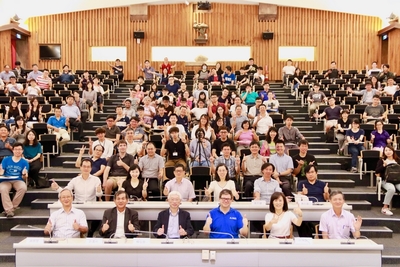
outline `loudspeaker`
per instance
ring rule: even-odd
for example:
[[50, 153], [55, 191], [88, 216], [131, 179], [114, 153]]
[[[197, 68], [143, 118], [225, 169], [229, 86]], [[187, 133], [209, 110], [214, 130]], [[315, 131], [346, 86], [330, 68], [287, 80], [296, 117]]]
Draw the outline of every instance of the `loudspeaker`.
[[274, 36], [274, 33], [272, 32], [263, 32], [262, 34], [262, 38], [265, 40], [272, 40]]
[[144, 39], [145, 35], [146, 34], [142, 31], [135, 31], [134, 34], [134, 39]]

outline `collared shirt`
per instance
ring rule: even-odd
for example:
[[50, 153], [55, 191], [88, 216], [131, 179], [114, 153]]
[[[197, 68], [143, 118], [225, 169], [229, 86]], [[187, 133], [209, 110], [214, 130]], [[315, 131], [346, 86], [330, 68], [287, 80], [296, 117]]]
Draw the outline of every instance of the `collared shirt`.
[[180, 183], [177, 182], [176, 178], [171, 179], [173, 180], [168, 181], [165, 185], [166, 188], [168, 188], [169, 192], [173, 191], [177, 191], [181, 194], [182, 198], [182, 201], [188, 201], [195, 198], [196, 196], [194, 191], [193, 184], [188, 180], [190, 179], [182, 178], [182, 179]]
[[51, 78], [49, 77], [46, 78], [42, 75], [41, 75], [36, 78], [37, 84], [41, 89], [50, 89], [50, 85], [52, 82]]
[[333, 210], [333, 207], [321, 215], [319, 227], [320, 232], [327, 232], [330, 239], [348, 239], [350, 236], [350, 232], [354, 233], [355, 231], [354, 224], [355, 218], [353, 214], [343, 209], [340, 216], [337, 216]]
[[259, 177], [254, 183], [254, 192], [256, 192], [260, 193], [260, 200], [265, 200], [269, 205], [271, 195], [275, 192], [282, 192], [282, 188], [281, 190], [279, 183], [276, 180], [272, 178], [268, 181], [266, 181], [263, 177]]
[[129, 118], [135, 117], [136, 113], [134, 107], [133, 109], [132, 105], [130, 109], [125, 108], [124, 107], [123, 112], [125, 115], [126, 116]]
[[37, 71], [37, 72], [32, 71], [28, 74], [27, 78], [27, 82], [28, 81], [32, 79], [37, 80], [37, 78], [43, 74], [41, 71]]
[[58, 120], [56, 117], [57, 116], [52, 116], [48, 119], [47, 123], [52, 126], [61, 129], [66, 129], [66, 117], [61, 116]]
[[262, 176], [261, 167], [263, 164], [264, 163], [262, 159], [261, 155], [257, 154], [257, 155], [255, 158], [252, 154], [250, 155], [245, 156], [246, 161], [245, 162], [246, 166], [246, 170], [244, 173], [245, 176], [253, 176], [258, 175]]
[[92, 151], [98, 145], [99, 145], [103, 146], [104, 150], [103, 155], [102, 153], [101, 158], [109, 158], [113, 155], [114, 149], [114, 147], [113, 142], [108, 139], [106, 139], [102, 142], [98, 140], [94, 141], [92, 145]]
[[134, 156], [139, 152], [137, 151], [140, 151], [142, 146], [141, 145], [140, 143], [134, 141], [134, 139], [130, 144], [130, 142], [126, 140], [127, 144], [127, 148], [126, 153], [131, 155]]
[[168, 232], [168, 238], [180, 238], [179, 229], [179, 208], [177, 212], [174, 216], [174, 213], [173, 215], [170, 209], [169, 212], [169, 218], [167, 234]]
[[63, 116], [69, 118], [73, 118], [75, 119], [81, 116], [81, 113], [79, 109], [76, 105], [70, 105], [72, 106], [66, 105], [65, 105], [61, 107], [62, 115]]
[[290, 129], [286, 126], [282, 127], [278, 130], [278, 132], [279, 138], [283, 138], [285, 143], [286, 144], [291, 143], [295, 143], [302, 138], [303, 138], [303, 136], [300, 132], [297, 127], [293, 127], [293, 125]]
[[0, 74], [0, 80], [1, 78], [4, 82], [8, 82], [10, 81], [10, 77], [15, 77], [15, 73], [12, 71], [7, 71], [9, 72], [3, 71]]
[[142, 174], [141, 172], [143, 178], [157, 178], [160, 170], [164, 168], [164, 158], [157, 154], [155, 154], [154, 157], [150, 157], [146, 155], [140, 158], [139, 162], [139, 166], [142, 172]]
[[278, 154], [274, 154], [270, 156], [269, 162], [274, 165], [277, 172], [283, 172], [287, 170], [288, 169], [292, 169], [293, 171], [293, 161], [291, 157], [286, 154], [284, 154], [281, 156], [278, 155]]
[[228, 157], [230, 158], [226, 158], [223, 156], [221, 156], [216, 159], [215, 158], [214, 166], [216, 167], [221, 164], [225, 165], [228, 169], [228, 174], [230, 178], [232, 178], [236, 177], [236, 171], [235, 167], [236, 165], [236, 161], [235, 157], [231, 156]]
[[243, 226], [243, 218], [240, 212], [232, 208], [225, 214], [220, 210], [220, 207], [211, 210], [209, 214], [211, 215], [212, 221], [210, 228], [212, 232], [230, 233], [228, 234], [222, 234], [210, 233], [210, 238], [219, 238], [230, 239], [231, 237], [229, 234], [233, 235], [234, 238], [238, 238], [239, 231]]
[[72, 207], [70, 212], [67, 212], [62, 208], [50, 214], [50, 221], [52, 225], [52, 236], [55, 238], [79, 238], [80, 234], [79, 230], [75, 230], [73, 227], [75, 220], [80, 226], [87, 227], [87, 223], [85, 213], [81, 210]]
[[116, 231], [114, 237], [117, 238], [124, 238], [125, 236], [124, 224], [125, 218], [125, 210], [122, 212], [121, 212], [117, 210], [117, 222]]
[[[92, 201], [96, 201], [96, 197], [101, 197], [103, 193], [102, 191], [97, 193], [97, 189], [98, 185], [101, 185], [101, 181], [98, 177], [91, 175], [85, 180], [86, 179], [83, 179], [81, 175], [79, 175], [71, 180], [65, 188], [67, 188], [72, 191], [74, 191], [74, 200], [79, 202]], [[57, 191], [61, 193], [62, 189], [60, 186]]]

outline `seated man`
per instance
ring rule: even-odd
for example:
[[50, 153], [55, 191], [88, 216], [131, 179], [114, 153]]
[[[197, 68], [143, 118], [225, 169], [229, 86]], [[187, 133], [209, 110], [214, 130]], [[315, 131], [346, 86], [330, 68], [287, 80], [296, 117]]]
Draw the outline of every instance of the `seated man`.
[[157, 109], [157, 115], [154, 117], [153, 126], [156, 129], [163, 129], [169, 122], [169, 117], [167, 113], [166, 115], [166, 111], [164, 105], [159, 105]]
[[15, 74], [11, 69], [9, 65], [5, 65], [4, 68], [4, 72], [3, 70], [0, 74], [0, 79], [6, 84], [10, 82], [10, 78], [13, 77], [15, 77]]
[[262, 165], [266, 162], [266, 158], [259, 155], [260, 147], [259, 142], [253, 140], [250, 144], [250, 148], [251, 154], [244, 157], [242, 161], [242, 170], [244, 178], [243, 182], [244, 190], [244, 197], [252, 197], [252, 193], [254, 185], [254, 181], [262, 176]]
[[116, 191], [114, 198], [114, 202], [116, 207], [109, 209], [105, 210], [103, 216], [102, 225], [100, 228], [99, 233], [102, 237], [107, 238], [113, 237], [116, 238], [131, 238], [136, 236], [132, 234], [135, 230], [139, 230], [139, 224], [138, 213], [131, 209], [126, 207], [128, 200], [128, 194], [124, 191]]
[[315, 83], [314, 86], [314, 90], [309, 93], [307, 98], [308, 104], [308, 109], [310, 120], [313, 120], [314, 118], [314, 114], [316, 110], [317, 109], [318, 109], [320, 105], [327, 102], [327, 98], [323, 92], [318, 90], [320, 89], [320, 85], [317, 83]]
[[232, 156], [235, 156], [236, 154], [236, 148], [235, 144], [233, 140], [228, 138], [228, 128], [225, 126], [221, 126], [219, 129], [219, 138], [214, 141], [212, 145], [212, 156], [215, 158], [217, 158], [222, 155], [222, 148], [223, 144], [228, 143], [230, 146], [232, 152]]
[[[101, 158], [104, 151], [104, 147], [102, 145], [98, 144], [98, 145], [94, 146], [93, 151], [92, 149], [93, 155], [87, 160], [90, 160], [92, 164], [90, 174], [99, 178], [102, 179], [103, 175], [105, 169], [107, 164], [107, 160], [105, 158]], [[76, 168], [80, 168], [82, 164], [82, 158], [85, 152], [86, 148], [87, 147], [83, 146], [82, 147], [76, 160], [75, 165]]]
[[50, 90], [52, 87], [52, 80], [49, 76], [49, 71], [48, 69], [44, 69], [42, 75], [41, 75], [36, 78], [37, 84], [39, 86], [41, 90]]
[[181, 194], [177, 191], [171, 191], [168, 195], [169, 208], [164, 210], [159, 213], [153, 232], [157, 232], [156, 237], [161, 238], [167, 237], [170, 238], [183, 238], [192, 236], [194, 232], [191, 221], [190, 213], [179, 208], [182, 199]]
[[132, 104], [132, 100], [128, 98], [124, 102], [123, 114], [129, 118], [130, 119], [135, 116], [136, 116], [136, 113], [135, 109]]
[[189, 179], [185, 178], [185, 167], [181, 164], [176, 164], [174, 170], [174, 172], [175, 178], [174, 178], [166, 183], [165, 186], [164, 191], [164, 195], [168, 196], [170, 192], [174, 191], [178, 191], [180, 193], [182, 201], [187, 201], [191, 202], [196, 197], [193, 186]]
[[261, 97], [257, 97], [255, 101], [255, 105], [250, 108], [248, 114], [248, 118], [251, 120], [255, 119], [255, 117], [259, 115], [260, 111], [259, 109], [263, 101], [262, 101]]
[[141, 170], [141, 174], [143, 179], [148, 179], [148, 191], [149, 195], [154, 197], [156, 196], [160, 197], [159, 180], [163, 179], [164, 171], [164, 158], [157, 154], [156, 153], [156, 147], [153, 142], [149, 142], [146, 146], [146, 155], [140, 158], [139, 162], [139, 166]]
[[130, 123], [127, 128], [123, 131], [121, 133], [123, 136], [126, 135], [126, 131], [129, 129], [132, 129], [134, 133], [133, 140], [134, 138], [134, 141], [140, 144], [142, 144], [146, 135], [145, 131], [143, 127], [139, 125], [140, 121], [141, 120], [137, 117], [133, 117], [130, 119]]
[[237, 177], [240, 172], [240, 159], [238, 155], [235, 156], [237, 157], [232, 156], [231, 153], [232, 152], [231, 147], [229, 143], [224, 143], [222, 146], [222, 155], [219, 157], [215, 159], [212, 157], [210, 158], [211, 168], [211, 173], [215, 175], [216, 166], [217, 166], [221, 164], [227, 166], [228, 170], [228, 174], [229, 180], [235, 181], [237, 191], [239, 188], [238, 181]]
[[112, 156], [114, 151], [114, 147], [113, 142], [108, 139], [105, 138], [106, 130], [102, 127], [95, 129], [95, 133], [98, 139], [97, 140], [93, 142], [91, 138], [89, 138], [89, 155], [92, 155], [94, 149], [97, 145], [101, 145], [102, 146], [104, 151], [103, 152], [101, 156], [101, 158], [103, 158], [107, 160]]
[[324, 74], [324, 78], [335, 79], [340, 78], [342, 74], [340, 69], [339, 71], [336, 64], [336, 61], [331, 61], [331, 65], [327, 72]]
[[125, 115], [123, 111], [122, 106], [118, 105], [117, 104], [116, 111], [116, 115], [115, 124], [120, 130], [121, 131], [125, 130], [129, 124], [130, 123], [130, 119]]
[[62, 84], [70, 84], [74, 83], [75, 78], [74, 76], [69, 69], [69, 66], [64, 64], [62, 73], [57, 77], [58, 82]]
[[[8, 156], [3, 159], [0, 166], [0, 176], [10, 177], [7, 179], [0, 179], [0, 191], [2, 204], [4, 208], [7, 218], [14, 217], [14, 212], [18, 207], [22, 200], [27, 190], [26, 181], [28, 177], [29, 165], [28, 161], [22, 157], [23, 153], [23, 144], [17, 142], [12, 145], [13, 156]], [[11, 202], [10, 195], [10, 191], [13, 187], [16, 191], [15, 196]]]
[[309, 144], [307, 140], [300, 140], [299, 143], [299, 154], [296, 155], [292, 157], [294, 169], [292, 174], [297, 177], [299, 181], [305, 180], [306, 178], [305, 168], [310, 165], [318, 166], [314, 155], [311, 155], [308, 151]]
[[224, 85], [234, 85], [236, 81], [236, 76], [232, 71], [232, 67], [230, 66], [226, 66], [225, 69], [224, 74], [222, 76], [222, 80]]
[[335, 99], [334, 97], [330, 97], [328, 101], [328, 105], [321, 114], [314, 113], [314, 117], [317, 118], [322, 118], [326, 115], [325, 132], [328, 133], [332, 127], [336, 127], [339, 119], [341, 118], [341, 114], [342, 110], [341, 106], [335, 104]]
[[241, 93], [241, 98], [244, 103], [248, 105], [252, 105], [255, 104], [256, 100], [258, 97], [258, 93], [253, 91], [251, 85], [249, 84], [247, 84], [245, 90], [245, 92]]
[[106, 125], [102, 127], [105, 129], [105, 138], [106, 138], [111, 141], [112, 141], [114, 146], [117, 144], [120, 139], [120, 135], [121, 133], [120, 129], [116, 124], [115, 122], [116, 118], [114, 115], [108, 115], [106, 119]]
[[62, 113], [60, 108], [55, 106], [54, 111], [55, 115], [52, 116], [48, 119], [47, 124], [47, 128], [52, 130], [53, 134], [55, 134], [60, 146], [61, 147], [66, 144], [70, 140], [70, 136], [67, 130], [66, 131], [67, 124], [66, 117], [62, 116]]
[[70, 127], [74, 127], [78, 129], [79, 141], [81, 142], [85, 142], [84, 136], [83, 133], [83, 124], [81, 120], [81, 112], [78, 106], [75, 105], [73, 96], [67, 96], [66, 100], [67, 104], [61, 107], [62, 115], [62, 116], [66, 118], [66, 124]]
[[239, 104], [239, 106], [236, 106], [235, 113], [232, 113], [232, 117], [230, 120], [230, 122], [231, 126], [235, 133], [242, 129], [242, 124], [244, 121], [248, 121], [248, 120], [247, 116], [242, 114], [242, 108]]
[[364, 111], [363, 115], [363, 119], [368, 121], [368, 123], [370, 123], [374, 124], [376, 120], [385, 120], [387, 115], [387, 110], [386, 112], [384, 108], [380, 103], [380, 96], [378, 95], [374, 95], [372, 104], [367, 106]]
[[4, 125], [0, 125], [0, 163], [2, 159], [8, 156], [12, 156], [13, 154], [13, 145], [16, 141], [14, 138], [10, 137], [9, 136], [9, 132], [8, 128]]
[[88, 229], [85, 213], [81, 210], [72, 207], [73, 197], [72, 190], [65, 188], [60, 191], [59, 196], [59, 200], [63, 207], [52, 213], [44, 230], [44, 235], [50, 235], [55, 238], [79, 238], [83, 234], [87, 233]]
[[371, 104], [373, 101], [373, 96], [377, 94], [378, 94], [379, 96], [380, 92], [378, 89], [372, 88], [372, 84], [371, 81], [366, 81], [365, 84], [365, 89], [363, 90], [352, 90], [350, 86], [349, 88], [348, 86], [347, 91], [353, 95], [362, 95], [361, 103], [366, 104]]
[[132, 129], [127, 129], [125, 137], [125, 141], [127, 142], [127, 153], [133, 156], [133, 157], [140, 156], [142, 152], [142, 144], [138, 142], [135, 141], [134, 136], [134, 130]]
[[274, 179], [272, 179], [272, 175], [275, 171], [275, 168], [273, 164], [266, 162], [268, 163], [264, 163], [261, 167], [262, 173], [262, 177], [258, 178], [254, 183], [254, 199], [257, 200], [264, 200], [267, 202], [265, 203], [270, 203], [270, 199], [273, 193], [276, 192], [282, 192], [282, 188], [281, 190], [279, 183]]
[[269, 128], [273, 126], [273, 121], [272, 119], [267, 112], [266, 107], [263, 103], [259, 107], [259, 113], [254, 119], [252, 127], [256, 128], [256, 132], [259, 136], [261, 134], [266, 135], [269, 129]]
[[329, 199], [332, 205], [332, 208], [322, 214], [319, 225], [319, 229], [322, 233], [322, 237], [325, 239], [347, 239], [350, 237], [350, 233], [352, 233], [354, 238], [359, 238], [361, 234], [360, 229], [362, 224], [362, 220], [361, 216], [357, 216], [357, 219], [355, 219], [354, 215], [348, 211], [343, 209], [343, 205], [345, 201], [343, 193], [340, 191], [332, 191], [330, 194]]
[[[204, 231], [209, 233], [209, 238], [231, 238], [233, 235], [233, 238], [238, 238], [239, 234], [243, 236], [247, 236], [248, 232], [248, 221], [246, 216], [242, 216], [240, 212], [235, 209], [231, 208], [231, 203], [233, 200], [233, 196], [232, 191], [227, 189], [223, 189], [220, 193], [219, 197], [220, 201], [220, 205], [216, 208], [210, 211], [207, 217], [206, 222], [203, 228]], [[217, 232], [219, 233], [212, 233]]]
[[118, 153], [112, 156], [109, 160], [106, 168], [103, 175], [103, 187], [105, 188], [105, 192], [106, 196], [105, 197], [106, 201], [110, 201], [110, 196], [112, 189], [116, 188], [119, 180], [125, 180], [128, 175], [128, 172], [131, 165], [134, 164], [134, 157], [131, 155], [126, 153], [127, 145], [126, 140], [120, 140], [118, 143]]
[[395, 94], [398, 90], [398, 85], [394, 85], [394, 79], [393, 77], [389, 77], [387, 80], [387, 84], [384, 88], [384, 90], [383, 90], [387, 97], [388, 96], [394, 96]]
[[11, 97], [21, 96], [23, 94], [24, 90], [23, 85], [16, 82], [16, 78], [15, 76], [11, 76], [10, 79], [10, 83], [6, 85], [4, 92], [4, 93], [9, 95]]
[[292, 196], [291, 191], [291, 186], [290, 181], [291, 175], [293, 171], [293, 162], [291, 157], [284, 153], [285, 146], [283, 140], [279, 140], [275, 142], [276, 154], [271, 155], [269, 162], [275, 166], [275, 170], [273, 176], [280, 185], [285, 196]]
[[230, 106], [230, 114], [233, 116], [234, 113], [236, 113], [236, 108], [237, 106], [241, 106], [242, 108], [241, 112], [242, 111], [241, 115], [246, 116], [247, 118], [248, 110], [248, 106], [242, 103], [241, 97], [237, 96], [234, 98], [234, 104]]
[[285, 152], [289, 149], [296, 149], [298, 148], [297, 143], [301, 140], [305, 139], [303, 135], [300, 132], [297, 127], [292, 126], [294, 120], [293, 116], [289, 115], [287, 115], [285, 121], [285, 126], [279, 128], [278, 133], [279, 139], [283, 141], [284, 141], [285, 147]]
[[187, 144], [182, 141], [179, 137], [179, 129], [176, 127], [171, 127], [169, 132], [171, 139], [167, 141], [166, 138], [162, 138], [162, 145], [160, 154], [162, 157], [167, 156], [167, 160], [165, 164], [166, 167], [172, 166], [176, 166], [178, 164], [182, 164], [186, 169], [186, 160], [190, 155], [190, 150]]

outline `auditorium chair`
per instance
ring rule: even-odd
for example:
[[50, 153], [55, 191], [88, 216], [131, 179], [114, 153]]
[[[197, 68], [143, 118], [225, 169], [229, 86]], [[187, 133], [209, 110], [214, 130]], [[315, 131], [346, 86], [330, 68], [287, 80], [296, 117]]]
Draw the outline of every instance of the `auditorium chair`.
[[275, 113], [273, 114], [269, 114], [269, 115], [273, 121], [273, 123], [283, 123], [283, 115], [279, 113]]
[[72, 92], [75, 91], [80, 90], [79, 85], [79, 83], [75, 84], [70, 84], [68, 85], [68, 89], [72, 91]]
[[391, 106], [393, 103], [393, 97], [391, 96], [382, 96], [381, 95], [380, 100], [381, 105], [386, 105]]
[[[58, 141], [55, 134], [41, 134], [43, 135], [39, 135], [39, 142], [41, 143], [42, 147], [43, 155], [46, 156], [47, 160], [47, 167], [51, 167], [50, 164], [50, 156], [52, 155], [56, 155], [59, 153], [58, 148]], [[43, 162], [43, 169], [44, 167], [44, 160]]]
[[355, 76], [354, 75], [358, 74], [358, 70], [350, 70], [349, 69], [348, 74]]
[[7, 96], [3, 95], [5, 96], [0, 96], [0, 104], [9, 104], [11, 99], [9, 96]]
[[[335, 98], [336, 97], [341, 97], [339, 98], [343, 99], [348, 96], [348, 91], [346, 90], [333, 90]], [[331, 89], [331, 87], [328, 88]], [[336, 84], [335, 86], [337, 86]]]
[[46, 123], [42, 123], [38, 122], [39, 123], [34, 123], [33, 126], [33, 130], [36, 132], [37, 136], [43, 135], [44, 134], [48, 134], [48, 130], [47, 125]]
[[41, 104], [42, 110], [42, 114], [46, 114], [45, 115], [50, 112], [51, 112], [53, 107], [52, 106], [51, 104], [43, 104], [42, 106]]
[[380, 158], [380, 151], [376, 150], [364, 150], [360, 152], [359, 161], [359, 176], [361, 181], [362, 179], [363, 174], [370, 174], [370, 187], [373, 187], [373, 175], [374, 175], [377, 164]]
[[83, 75], [84, 71], [85, 70], [76, 70], [75, 73], [76, 76], [77, 74], [79, 78], [80, 77]]
[[[65, 85], [63, 84], [53, 84], [53, 88], [51, 88], [57, 92], [64, 90], [65, 90]], [[44, 93], [46, 91], [48, 91], [46, 90], [44, 91], [42, 92]]]
[[102, 70], [100, 74], [105, 75], [103, 76], [108, 77], [110, 75], [110, 71], [108, 70]]
[[190, 170], [190, 181], [192, 182], [194, 189], [198, 194], [201, 198], [202, 192], [204, 192], [204, 187], [208, 188], [208, 187], [211, 182], [212, 177], [211, 176], [211, 171], [210, 167], [203, 166], [199, 166], [197, 167], [191, 167]]
[[59, 96], [62, 97], [63, 100], [66, 101], [66, 97], [72, 95], [72, 91], [70, 90], [63, 90], [59, 92]]
[[58, 77], [60, 73], [61, 72], [57, 69], [51, 69], [50, 72], [50, 76], [54, 78]]
[[40, 96], [36, 96], [35, 98], [37, 99], [39, 104], [42, 105], [46, 103], [45, 98], [46, 97]]
[[52, 96], [51, 95], [48, 99], [49, 104], [50, 104], [54, 107], [58, 106], [56, 105], [61, 105], [63, 104], [62, 97]]
[[88, 71], [89, 75], [92, 75], [90, 76], [95, 77], [98, 73], [98, 71], [96, 70], [90, 70]]

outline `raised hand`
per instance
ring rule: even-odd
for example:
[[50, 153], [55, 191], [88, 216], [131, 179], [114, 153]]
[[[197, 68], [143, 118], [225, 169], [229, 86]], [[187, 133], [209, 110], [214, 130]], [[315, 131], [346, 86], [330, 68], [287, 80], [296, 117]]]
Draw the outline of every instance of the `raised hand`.
[[79, 230], [80, 225], [78, 224], [76, 220], [74, 220], [73, 226], [74, 230], [77, 230], [75, 231]]
[[275, 214], [274, 213], [273, 217], [270, 222], [271, 224], [275, 224], [278, 223], [279, 219], [279, 216]]
[[106, 232], [109, 228], [108, 219], [105, 224], [103, 224], [102, 228], [102, 232]]
[[206, 224], [211, 225], [212, 223], [212, 219], [210, 214], [209, 212], [207, 219], [206, 220]]
[[157, 235], [161, 236], [164, 235], [164, 225], [162, 225], [162, 227], [157, 230]]
[[144, 179], [143, 188], [143, 190], [146, 190], [148, 186], [148, 184], [149, 178], [145, 178], [147, 179]]
[[86, 147], [83, 145], [80, 150], [79, 153], [81, 155], [83, 155], [85, 151]]
[[51, 187], [53, 190], [57, 190], [59, 187], [60, 186], [56, 183], [54, 179], [52, 179], [52, 182]]
[[123, 166], [124, 164], [125, 163], [121, 160], [120, 156], [117, 162], [116, 162], [118, 166]]
[[92, 139], [90, 138], [92, 137], [88, 137], [89, 139], [88, 144], [89, 142], [90, 147], [92, 147], [93, 143]]
[[324, 193], [329, 193], [329, 189], [328, 184], [327, 182], [324, 188]]
[[304, 161], [302, 160], [296, 160], [299, 165], [302, 166], [304, 165]]
[[135, 231], [135, 227], [134, 226], [129, 219], [128, 226], [129, 231], [134, 232]]
[[359, 231], [361, 227], [362, 223], [362, 219], [361, 216], [358, 215], [356, 219], [353, 224], [356, 231]]
[[100, 193], [102, 190], [102, 185], [100, 184], [98, 184], [96, 188], [96, 191]]
[[211, 194], [206, 186], [205, 188], [204, 186], [205, 194], [205, 195], [209, 197]]
[[186, 233], [185, 228], [184, 230], [180, 224], [179, 229], [179, 235], [182, 236], [186, 236], [187, 235], [187, 231]]
[[303, 184], [302, 190], [302, 194], [305, 195], [309, 194], [308, 193], [308, 190], [305, 186], [305, 184]]
[[297, 206], [297, 207], [293, 209], [293, 211], [298, 217], [302, 217], [302, 212], [299, 206]]

